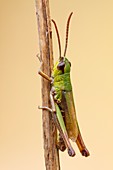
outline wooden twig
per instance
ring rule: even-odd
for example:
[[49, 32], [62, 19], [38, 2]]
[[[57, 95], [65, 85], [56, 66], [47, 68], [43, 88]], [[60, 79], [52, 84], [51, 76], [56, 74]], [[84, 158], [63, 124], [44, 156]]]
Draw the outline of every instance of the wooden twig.
[[[40, 57], [43, 62], [41, 70], [49, 76], [51, 75], [51, 71], [53, 67], [53, 58], [52, 39], [51, 24], [50, 15], [49, 4], [49, 0], [35, 0], [36, 6], [36, 11], [38, 27], [39, 41], [40, 53]], [[60, 170], [59, 158], [59, 154], [57, 149], [56, 146], [56, 132], [55, 127], [52, 121], [52, 117], [50, 113], [46, 110], [42, 110], [43, 128], [44, 146], [44, 153], [46, 170]], [[42, 105], [50, 107], [50, 82], [42, 78]]]

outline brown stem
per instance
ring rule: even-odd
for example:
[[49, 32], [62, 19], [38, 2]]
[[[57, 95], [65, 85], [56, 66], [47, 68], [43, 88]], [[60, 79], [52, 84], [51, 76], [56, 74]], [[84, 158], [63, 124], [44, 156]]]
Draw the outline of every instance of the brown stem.
[[[49, 76], [51, 75], [51, 71], [53, 67], [53, 58], [52, 39], [51, 24], [50, 15], [49, 4], [49, 0], [35, 0], [36, 6], [36, 11], [38, 27], [39, 41], [40, 53], [40, 57], [43, 63], [41, 68], [43, 72], [47, 74]], [[56, 146], [56, 130], [53, 134], [53, 132], [55, 128], [53, 123], [52, 120], [51, 114], [46, 110], [42, 110], [43, 128], [44, 146], [44, 153], [46, 170], [60, 170], [59, 158], [59, 154], [57, 149]], [[45, 106], [50, 107], [50, 82], [42, 78], [42, 106]]]

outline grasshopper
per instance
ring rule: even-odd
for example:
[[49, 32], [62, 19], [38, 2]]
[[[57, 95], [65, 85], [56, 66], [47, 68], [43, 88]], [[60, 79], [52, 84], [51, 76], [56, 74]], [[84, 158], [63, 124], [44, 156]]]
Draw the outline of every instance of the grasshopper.
[[41, 76], [49, 81], [50, 81], [51, 85], [50, 98], [51, 104], [51, 108], [44, 106], [39, 107], [39, 109], [45, 109], [51, 112], [54, 122], [59, 133], [59, 138], [57, 142], [57, 147], [62, 151], [63, 151], [67, 148], [69, 156], [75, 156], [75, 152], [69, 140], [70, 139], [76, 143], [82, 155], [86, 157], [90, 155], [83, 141], [79, 127], [77, 120], [75, 106], [73, 96], [72, 87], [70, 77], [71, 64], [69, 60], [65, 57], [66, 55], [68, 41], [69, 25], [71, 17], [73, 13], [71, 13], [67, 21], [66, 32], [66, 37], [65, 48], [63, 58], [61, 55], [61, 47], [60, 38], [57, 26], [54, 20], [52, 20], [53, 24], [54, 24], [57, 35], [59, 47], [59, 59], [54, 66], [51, 77], [50, 77], [39, 69], [39, 72], [38, 72]]

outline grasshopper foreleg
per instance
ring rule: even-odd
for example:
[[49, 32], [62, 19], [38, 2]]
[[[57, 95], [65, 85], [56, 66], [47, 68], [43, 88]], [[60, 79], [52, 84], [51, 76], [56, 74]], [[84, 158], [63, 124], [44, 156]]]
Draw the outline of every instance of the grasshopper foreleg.
[[41, 70], [41, 68], [43, 63], [40, 56], [38, 54], [35, 56], [37, 56], [41, 64], [39, 68], [38, 73], [40, 75], [47, 80], [51, 82], [52, 82], [52, 78], [50, 77], [45, 73]]

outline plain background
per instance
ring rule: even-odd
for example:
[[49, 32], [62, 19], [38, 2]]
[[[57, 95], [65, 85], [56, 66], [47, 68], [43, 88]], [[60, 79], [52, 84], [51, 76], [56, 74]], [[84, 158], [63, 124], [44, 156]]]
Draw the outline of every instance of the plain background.
[[[81, 170], [85, 169], [90, 170], [113, 170], [113, 0], [71, 0], [67, 1], [63, 0], [50, 0], [51, 16], [57, 22], [62, 42], [62, 54], [64, 49], [65, 31], [66, 22], [70, 12], [74, 12], [71, 22], [70, 27], [69, 41], [67, 55], [72, 64], [72, 70], [71, 75], [77, 111], [77, 115], [84, 140], [90, 152], [91, 156], [87, 158], [82, 157], [74, 143], [73, 146], [77, 154], [75, 158], [70, 158], [66, 152], [62, 153], [60, 151], [61, 169], [64, 170]], [[39, 52], [38, 41], [37, 22], [35, 12], [35, 0], [23, 1], [24, 0], [16, 1], [12, 0], [8, 1], [0, 0], [0, 170], [45, 170], [43, 151], [43, 145], [42, 124], [41, 111], [37, 110], [38, 105], [41, 105], [41, 81], [39, 76], [37, 73], [39, 66], [39, 62], [35, 55]], [[58, 60], [58, 47], [55, 30], [53, 28], [54, 59]]]

